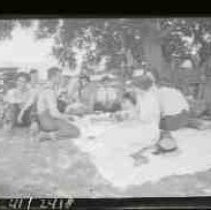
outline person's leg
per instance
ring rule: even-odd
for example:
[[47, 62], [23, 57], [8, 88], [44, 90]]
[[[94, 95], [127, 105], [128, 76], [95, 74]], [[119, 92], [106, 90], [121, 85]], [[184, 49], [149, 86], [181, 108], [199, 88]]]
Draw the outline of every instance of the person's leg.
[[46, 111], [37, 115], [37, 121], [39, 125], [39, 131], [40, 131], [38, 135], [38, 140], [41, 141], [52, 140], [56, 140], [55, 134], [58, 129], [57, 127], [57, 123], [55, 121], [50, 115], [48, 111]]
[[54, 132], [58, 130], [58, 128], [56, 120], [53, 118], [51, 116], [48, 111], [44, 111], [46, 112], [43, 112], [39, 114], [38, 115], [38, 120], [40, 127], [41, 131], [48, 132]]
[[20, 111], [18, 104], [8, 104], [7, 108], [6, 108], [4, 117], [4, 121], [8, 126], [12, 128], [16, 125], [17, 125], [17, 117]]
[[60, 139], [67, 138], [76, 138], [80, 136], [80, 132], [78, 128], [75, 126], [62, 120], [59, 120], [52, 118], [48, 112], [43, 112], [41, 115], [40, 113], [38, 117], [39, 119], [40, 129], [45, 132], [54, 132], [56, 137], [56, 138]]
[[157, 155], [160, 154], [171, 152], [172, 152], [178, 149], [175, 139], [173, 138], [170, 131], [166, 130], [161, 130], [161, 135], [159, 140], [156, 145], [155, 150], [154, 149], [153, 154]]
[[152, 153], [157, 154], [162, 154], [168, 152], [174, 151], [177, 149], [177, 145], [175, 139], [172, 137], [171, 132], [180, 128], [187, 125], [186, 118], [188, 122], [188, 119], [186, 114], [183, 118], [182, 114], [178, 114], [180, 115], [169, 116], [163, 117], [160, 122], [160, 126], [161, 132], [160, 138], [156, 145], [156, 150]]
[[58, 129], [56, 133], [56, 137], [59, 139], [68, 138], [78, 138], [80, 135], [80, 130], [74, 125], [70, 123], [66, 122], [62, 120], [56, 120], [57, 124], [57, 127]]
[[25, 126], [30, 126], [32, 120], [31, 115], [32, 111], [32, 107], [29, 107], [24, 113], [22, 119], [22, 124], [20, 125]]
[[172, 131], [177, 130], [181, 128], [186, 127], [188, 125], [188, 121], [189, 117], [188, 112], [184, 111], [180, 113], [175, 115], [170, 116], [166, 116], [161, 119], [160, 124], [160, 129], [168, 131]]

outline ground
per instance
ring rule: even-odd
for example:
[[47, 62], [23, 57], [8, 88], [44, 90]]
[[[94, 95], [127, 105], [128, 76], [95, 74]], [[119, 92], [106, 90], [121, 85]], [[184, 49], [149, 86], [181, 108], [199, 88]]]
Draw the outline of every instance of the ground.
[[57, 196], [64, 197], [68, 196], [79, 197], [129, 197], [152, 196], [196, 196], [211, 195], [211, 169], [205, 172], [196, 173], [192, 175], [172, 176], [165, 178], [154, 184], [146, 183], [141, 186], [132, 186], [125, 191], [120, 191], [114, 187], [100, 176], [95, 167], [91, 162], [87, 154], [82, 153], [70, 140], [66, 140], [54, 142], [47, 141], [45, 142], [36, 142], [29, 139], [29, 135], [25, 129], [17, 129], [7, 135], [0, 131], [0, 190], [0, 196], [18, 196], [53, 197]]

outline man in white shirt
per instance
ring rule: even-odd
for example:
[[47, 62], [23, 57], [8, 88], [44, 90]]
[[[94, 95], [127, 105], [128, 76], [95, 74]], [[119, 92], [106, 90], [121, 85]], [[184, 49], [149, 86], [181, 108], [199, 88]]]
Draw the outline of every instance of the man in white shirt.
[[29, 84], [30, 78], [28, 74], [22, 72], [17, 75], [16, 88], [14, 88], [8, 91], [5, 97], [5, 102], [7, 103], [7, 107], [5, 111], [5, 123], [8, 123], [9, 127], [11, 128], [17, 125], [29, 126], [31, 122], [31, 108], [30, 104], [26, 106], [26, 105], [33, 97], [33, 92], [29, 86]]
[[161, 117], [160, 128], [163, 130], [167, 130], [169, 131], [178, 129], [186, 126], [188, 122], [189, 105], [185, 97], [180, 90], [173, 87], [171, 85], [167, 80], [165, 81], [163, 80], [160, 84], [158, 90], [158, 95], [160, 106], [161, 113]]
[[48, 70], [48, 78], [49, 82], [43, 89], [39, 94], [37, 104], [37, 109], [38, 119], [40, 126], [41, 130], [45, 132], [49, 132], [54, 133], [56, 138], [77, 138], [80, 134], [80, 132], [78, 128], [70, 122], [68, 115], [62, 113], [58, 110], [57, 101], [57, 88], [60, 81], [61, 72], [59, 68], [53, 67]]

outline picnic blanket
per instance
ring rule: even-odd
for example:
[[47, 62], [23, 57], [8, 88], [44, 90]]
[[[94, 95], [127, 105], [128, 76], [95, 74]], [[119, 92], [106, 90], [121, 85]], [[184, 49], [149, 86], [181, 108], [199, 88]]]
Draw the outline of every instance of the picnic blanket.
[[[211, 168], [211, 130], [207, 130], [201, 131], [193, 129], [182, 129], [172, 133], [177, 142], [179, 148], [179, 152], [166, 155], [161, 155], [157, 156], [150, 153], [146, 155], [150, 162], [139, 166], [134, 165], [134, 160], [125, 149], [120, 146], [121, 139], [113, 139], [109, 141], [111, 145], [102, 142], [106, 139], [100, 138], [107, 132], [111, 132], [116, 125], [113, 123], [101, 123], [89, 124], [84, 122], [81, 125], [85, 134], [81, 139], [75, 139], [74, 142], [81, 151], [88, 153], [92, 162], [96, 167], [101, 176], [108, 181], [115, 187], [124, 190], [128, 187], [134, 185], [141, 185], [147, 182], [156, 182], [166, 177], [174, 175], [178, 175], [191, 174], [202, 171], [205, 171]], [[128, 150], [134, 147], [134, 143], [132, 140], [130, 144], [126, 145]], [[94, 135], [96, 138], [89, 138], [90, 135]], [[116, 143], [116, 141], [120, 144], [118, 148]], [[130, 137], [133, 137], [132, 132]], [[111, 144], [113, 140], [114, 144]]]

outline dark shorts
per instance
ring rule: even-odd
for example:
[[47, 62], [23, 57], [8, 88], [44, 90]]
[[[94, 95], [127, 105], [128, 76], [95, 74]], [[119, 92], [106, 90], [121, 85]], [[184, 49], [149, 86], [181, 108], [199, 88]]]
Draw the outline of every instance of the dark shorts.
[[163, 117], [160, 122], [160, 129], [170, 131], [177, 130], [181, 128], [186, 127], [188, 125], [189, 115], [187, 111], [183, 111], [180, 113], [175, 115], [167, 116]]

